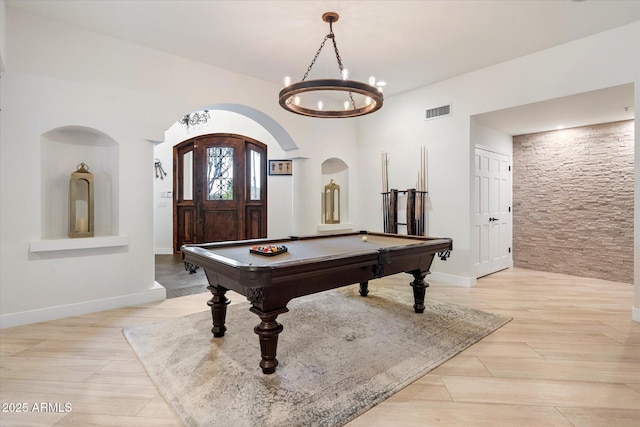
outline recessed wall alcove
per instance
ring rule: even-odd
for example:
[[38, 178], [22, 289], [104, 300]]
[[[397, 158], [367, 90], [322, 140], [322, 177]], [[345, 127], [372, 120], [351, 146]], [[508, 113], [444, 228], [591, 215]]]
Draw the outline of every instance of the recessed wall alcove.
[[[119, 146], [115, 140], [102, 132], [92, 128], [76, 126], [67, 126], [54, 129], [42, 135], [41, 140], [41, 241], [30, 242], [32, 252], [127, 245], [127, 236], [119, 236], [118, 212], [119, 188]], [[81, 162], [89, 166], [89, 172], [94, 174], [95, 238], [68, 239], [69, 191], [70, 174], [75, 171]]]
[[[353, 229], [353, 225], [349, 220], [349, 208], [348, 204], [349, 186], [349, 170], [348, 166], [343, 160], [336, 158], [329, 158], [322, 163], [321, 167], [322, 179], [321, 177], [322, 188], [320, 188], [322, 212], [320, 212], [320, 220], [321, 224], [317, 227], [319, 232], [345, 231]], [[340, 186], [340, 224], [323, 224], [323, 213], [325, 204], [324, 186], [330, 183], [332, 180]]]

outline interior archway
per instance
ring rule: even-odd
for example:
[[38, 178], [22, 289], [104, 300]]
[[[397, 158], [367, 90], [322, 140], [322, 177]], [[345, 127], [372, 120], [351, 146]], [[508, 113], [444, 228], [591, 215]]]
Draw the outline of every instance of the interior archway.
[[[298, 148], [288, 132], [274, 119], [254, 108], [238, 104], [215, 104], [201, 107], [198, 111], [208, 110], [210, 118], [207, 123], [186, 127], [176, 122], [166, 131], [162, 142], [156, 143], [154, 150], [154, 162], [161, 163], [167, 175], [154, 177], [154, 220], [155, 254], [171, 254], [173, 245], [173, 214], [172, 210], [173, 188], [173, 157], [172, 150], [174, 146], [193, 137], [208, 134], [226, 133], [240, 135], [263, 142], [268, 146], [268, 159], [284, 159], [291, 158], [291, 152]], [[292, 192], [292, 179], [280, 177], [276, 179], [269, 179], [269, 191], [275, 199], [268, 206], [267, 218], [279, 218], [278, 222], [268, 221], [268, 235], [287, 235], [291, 232], [287, 228], [292, 222], [292, 204], [291, 197], [279, 197]]]
[[228, 103], [223, 103], [221, 104], [216, 104], [203, 108], [210, 111], [217, 110], [233, 112], [244, 116], [254, 121], [260, 125], [271, 134], [285, 152], [299, 148], [298, 147], [292, 138], [284, 128], [275, 120], [266, 114], [254, 108], [245, 105]]

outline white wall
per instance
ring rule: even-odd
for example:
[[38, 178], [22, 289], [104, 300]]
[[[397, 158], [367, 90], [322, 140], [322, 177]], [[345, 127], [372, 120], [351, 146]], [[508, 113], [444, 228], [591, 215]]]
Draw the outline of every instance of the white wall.
[[0, 0], [0, 72], [4, 72], [4, 65], [6, 61], [6, 9], [4, 0]]
[[474, 146], [479, 145], [496, 152], [507, 155], [511, 160], [513, 153], [513, 136], [502, 131], [491, 128], [477, 121], [475, 117], [471, 117], [471, 141]]
[[[622, 27], [483, 69], [387, 99], [382, 110], [360, 122], [359, 133], [359, 181], [361, 186], [360, 211], [369, 213], [361, 217], [364, 227], [380, 229], [382, 222], [380, 193], [380, 151], [390, 152], [390, 187], [402, 189], [414, 186], [418, 167], [417, 158], [420, 146], [426, 145], [429, 152], [429, 196], [431, 203], [429, 214], [429, 229], [432, 236], [453, 237], [454, 252], [448, 261], [434, 263], [434, 269], [442, 277], [470, 285], [474, 284], [472, 245], [472, 156], [475, 143], [471, 128], [472, 117], [477, 114], [629, 83], [635, 83], [636, 109], [640, 90], [640, 21]], [[441, 106], [452, 102], [452, 116], [425, 121], [425, 109]], [[636, 288], [635, 307], [640, 307], [639, 239], [636, 237]], [[636, 122], [636, 156], [638, 156], [640, 136]], [[639, 198], [640, 185], [636, 185], [636, 204]], [[635, 223], [636, 234], [640, 226], [638, 216]], [[636, 167], [636, 177], [640, 172], [640, 168]]]
[[[46, 320], [164, 298], [164, 289], [154, 282], [154, 141], [163, 141], [166, 130], [182, 115], [208, 105], [230, 103], [248, 106], [267, 115], [283, 126], [299, 148], [288, 152], [286, 158], [306, 158], [304, 168], [295, 168], [290, 184], [294, 194], [283, 192], [281, 200], [290, 201], [284, 206], [290, 219], [269, 232], [289, 234], [311, 234], [316, 232], [320, 210], [317, 192], [321, 185], [321, 163], [327, 151], [351, 164], [356, 164], [355, 122], [340, 120], [320, 121], [294, 115], [281, 109], [276, 101], [279, 86], [121, 41], [11, 9], [6, 9], [7, 56], [6, 70], [1, 81], [0, 177], [2, 196], [0, 211], [0, 320], [3, 327]], [[119, 201], [118, 234], [125, 237], [125, 244], [113, 247], [35, 252], [30, 251], [30, 242], [43, 240], [41, 223], [42, 175], [40, 168], [42, 134], [68, 126], [84, 127], [107, 135], [118, 144]], [[238, 131], [252, 132], [242, 124]], [[63, 215], [52, 210], [51, 215]]]

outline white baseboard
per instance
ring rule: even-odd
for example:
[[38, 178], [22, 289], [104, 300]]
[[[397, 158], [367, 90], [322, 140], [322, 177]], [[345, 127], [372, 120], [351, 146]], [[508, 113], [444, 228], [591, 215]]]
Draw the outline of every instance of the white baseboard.
[[468, 277], [456, 276], [437, 272], [433, 272], [424, 279], [428, 282], [433, 281], [447, 284], [452, 285], [464, 287], [472, 287], [476, 285], [477, 279], [473, 277]]
[[632, 320], [636, 322], [640, 322], [640, 307], [633, 307], [632, 310]]
[[58, 319], [63, 318], [124, 307], [133, 306], [166, 299], [166, 289], [155, 281], [153, 287], [143, 292], [97, 300], [88, 301], [79, 303], [57, 306], [8, 314], [0, 315], [0, 329]]

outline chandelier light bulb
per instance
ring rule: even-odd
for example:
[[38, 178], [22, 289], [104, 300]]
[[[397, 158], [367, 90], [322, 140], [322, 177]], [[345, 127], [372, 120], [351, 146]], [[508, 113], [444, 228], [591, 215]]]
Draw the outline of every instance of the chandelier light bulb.
[[374, 86], [376, 81], [374, 76], [370, 76], [372, 77], [369, 77], [369, 85]]
[[344, 109], [347, 110], [349, 109], [350, 105], [349, 101], [345, 101], [344, 104]]
[[370, 105], [372, 101], [371, 97], [368, 97], [367, 95], [366, 100], [366, 105]]
[[284, 83], [285, 87], [290, 85], [291, 84], [291, 80], [290, 76], [286, 76], [284, 80]]
[[342, 79], [344, 80], [348, 80], [348, 77], [349, 73], [348, 69], [343, 69], [342, 74]]
[[294, 104], [296, 105], [300, 105], [300, 98], [299, 96], [295, 96], [294, 99]]
[[318, 110], [322, 110], [323, 108], [323, 103], [322, 101], [318, 101]]

